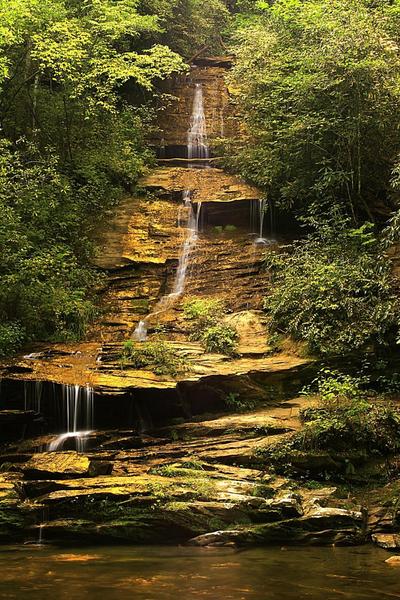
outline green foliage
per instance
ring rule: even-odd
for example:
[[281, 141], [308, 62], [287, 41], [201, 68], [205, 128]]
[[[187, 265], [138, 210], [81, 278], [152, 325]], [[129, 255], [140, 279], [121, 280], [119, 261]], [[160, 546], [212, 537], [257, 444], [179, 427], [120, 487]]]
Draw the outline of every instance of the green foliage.
[[225, 403], [228, 408], [235, 411], [240, 412], [244, 412], [252, 410], [256, 407], [256, 401], [249, 399], [243, 399], [238, 393], [230, 392], [225, 398]]
[[161, 30], [159, 40], [187, 58], [193, 57], [203, 49], [207, 50], [208, 55], [217, 55], [224, 51], [222, 34], [229, 21], [229, 13], [224, 0], [208, 0], [204, 2], [200, 0], [141, 0], [140, 4], [143, 10], [157, 15]]
[[20, 324], [13, 322], [9, 322], [0, 324], [0, 357], [6, 356], [15, 352], [24, 339], [25, 333], [21, 328]]
[[158, 375], [169, 375], [176, 376], [183, 372], [187, 371], [189, 367], [188, 363], [178, 356], [170, 345], [162, 341], [155, 341], [143, 343], [136, 343], [130, 340], [124, 343], [122, 358], [122, 363], [137, 369], [147, 369], [151, 370]]
[[354, 0], [310, 0], [306, 2], [290, 0], [278, 0], [274, 2], [258, 2], [256, 14], [249, 6], [250, 15], [236, 21], [238, 28], [234, 37], [233, 50], [237, 58], [231, 83], [247, 127], [248, 137], [238, 141], [227, 153], [227, 162], [249, 179], [268, 190], [269, 196], [278, 206], [294, 208], [297, 212], [312, 208], [321, 214], [332, 204], [340, 205], [354, 220], [369, 213], [378, 196], [384, 200], [388, 187], [393, 158], [399, 153], [398, 132], [400, 98], [398, 82], [400, 63], [398, 50], [399, 32], [399, 17], [397, 4]]
[[224, 310], [224, 306], [222, 301], [218, 299], [208, 298], [201, 298], [193, 297], [186, 300], [183, 306], [184, 316], [187, 320], [195, 322], [196, 329], [199, 328], [203, 328], [214, 324], [223, 316]]
[[339, 463], [335, 463], [335, 457], [346, 464], [346, 476], [354, 476], [354, 466], [349, 457], [367, 455], [387, 456], [396, 453], [400, 450], [400, 408], [380, 398], [368, 396], [364, 388], [368, 381], [363, 377], [355, 377], [325, 368], [305, 393], [318, 394], [318, 403], [302, 410], [300, 416], [304, 427], [287, 440], [258, 453], [265, 460], [280, 472], [291, 472], [293, 465], [302, 465], [303, 470], [307, 463], [307, 456], [311, 457], [310, 466], [314, 468], [318, 463], [318, 455], [322, 457], [321, 465], [335, 469]]
[[206, 352], [215, 352], [228, 355], [234, 355], [237, 343], [238, 337], [236, 330], [229, 326], [222, 323], [217, 324], [207, 328], [201, 333], [200, 340], [204, 345]]
[[65, 339], [81, 336], [95, 312], [93, 299], [101, 280], [96, 272], [83, 264], [88, 262], [93, 250], [87, 236], [91, 227], [85, 227], [85, 220], [91, 211], [90, 201], [95, 199], [95, 193], [88, 188], [78, 188], [72, 180], [60, 173], [57, 159], [41, 157], [34, 146], [20, 143], [20, 150], [12, 151], [4, 142], [0, 148], [0, 317], [10, 334], [1, 336], [0, 353], [15, 351], [22, 341], [40, 338]]
[[354, 399], [342, 405], [337, 401], [334, 406], [323, 403], [320, 408], [308, 409], [303, 415], [305, 422], [305, 427], [297, 436], [295, 444], [301, 450], [330, 450], [345, 451], [350, 449], [365, 450], [371, 453], [377, 453], [383, 455], [393, 453], [400, 449], [400, 411], [393, 405], [385, 403], [373, 403], [362, 400]]
[[370, 380], [365, 377], [355, 377], [327, 368], [323, 368], [319, 373], [317, 378], [308, 386], [302, 390], [303, 394], [309, 395], [318, 394], [320, 401], [325, 407], [335, 408], [336, 406], [343, 407], [346, 403], [364, 399], [366, 394], [363, 388]]
[[61, 0], [0, 0], [0, 119], [1, 125], [0, 160], [0, 315], [3, 329], [0, 338], [0, 353], [15, 351], [20, 343], [33, 339], [67, 339], [81, 336], [95, 313], [95, 296], [101, 281], [95, 271], [87, 266], [95, 251], [89, 240], [101, 216], [128, 190], [132, 188], [154, 158], [145, 141], [151, 130], [157, 85], [162, 80], [186, 69], [182, 57], [158, 40], [162, 33], [161, 14], [143, 10], [138, 0], [88, 0], [84, 2]]
[[332, 356], [354, 352], [364, 352], [369, 349], [378, 350], [395, 342], [398, 330], [399, 316], [399, 302], [394, 290], [391, 272], [391, 263], [381, 251], [377, 241], [367, 224], [358, 229], [350, 229], [345, 221], [337, 219], [320, 225], [318, 231], [302, 241], [295, 244], [289, 253], [270, 255], [268, 265], [272, 271], [273, 286], [270, 294], [265, 301], [265, 307], [270, 317], [272, 331], [287, 334], [298, 340], [307, 342], [310, 352], [325, 356]]
[[185, 318], [191, 323], [191, 339], [196, 340], [201, 342], [207, 352], [216, 352], [234, 356], [238, 338], [238, 335], [235, 329], [223, 322], [224, 309], [224, 305], [221, 300], [210, 298], [198, 298], [194, 297], [187, 300], [183, 306]]

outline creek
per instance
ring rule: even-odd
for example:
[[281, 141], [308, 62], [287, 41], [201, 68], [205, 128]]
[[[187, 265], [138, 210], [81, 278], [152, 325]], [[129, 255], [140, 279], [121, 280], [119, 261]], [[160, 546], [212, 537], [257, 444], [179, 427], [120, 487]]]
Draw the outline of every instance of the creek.
[[1, 580], [0, 587], [0, 598], [28, 598], [44, 600], [56, 598], [85, 598], [89, 600], [103, 597], [112, 600], [134, 599], [139, 600], [189, 600], [197, 598], [216, 600], [220, 598], [227, 600], [328, 600], [345, 599], [360, 600], [400, 598], [397, 569], [384, 563], [388, 555], [383, 551], [369, 547], [355, 548], [262, 548], [239, 551], [228, 549], [198, 549], [187, 547], [144, 547], [140, 548], [104, 546], [83, 549], [51, 547], [18, 546], [1, 548], [0, 555]]

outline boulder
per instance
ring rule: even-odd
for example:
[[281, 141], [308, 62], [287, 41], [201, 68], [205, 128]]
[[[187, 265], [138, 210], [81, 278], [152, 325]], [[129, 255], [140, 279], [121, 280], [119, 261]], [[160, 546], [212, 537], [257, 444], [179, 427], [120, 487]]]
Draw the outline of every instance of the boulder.
[[372, 541], [378, 546], [385, 549], [392, 550], [400, 550], [400, 534], [392, 534], [378, 533], [371, 536]]
[[87, 456], [76, 452], [46, 452], [39, 454], [33, 455], [27, 463], [21, 467], [27, 478], [36, 479], [59, 479], [88, 476], [90, 473], [91, 462]]

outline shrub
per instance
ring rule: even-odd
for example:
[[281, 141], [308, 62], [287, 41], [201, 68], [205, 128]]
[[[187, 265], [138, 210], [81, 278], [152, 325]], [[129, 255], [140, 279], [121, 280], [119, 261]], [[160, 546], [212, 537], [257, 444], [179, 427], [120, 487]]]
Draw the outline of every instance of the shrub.
[[185, 318], [191, 322], [191, 339], [201, 342], [207, 352], [216, 352], [230, 355], [234, 354], [237, 343], [238, 335], [235, 329], [223, 323], [222, 319], [224, 314], [224, 305], [222, 301], [218, 299], [206, 298], [192, 298], [185, 302], [184, 307], [184, 312]]
[[222, 323], [217, 324], [207, 328], [201, 335], [201, 340], [207, 352], [216, 352], [228, 355], [233, 355], [235, 352], [238, 336], [236, 330], [229, 326]]
[[308, 386], [302, 389], [302, 394], [306, 395], [315, 394], [319, 396], [320, 402], [323, 406], [331, 408], [342, 407], [356, 400], [361, 400], [366, 397], [366, 393], [363, 388], [370, 380], [366, 377], [356, 377], [333, 370], [325, 368], [320, 371], [317, 378]]
[[122, 358], [123, 363], [129, 362], [129, 364], [138, 369], [151, 369], [156, 375], [171, 375], [175, 376], [189, 369], [187, 362], [180, 358], [168, 344], [162, 341], [147, 342], [143, 344], [139, 344], [135, 343], [131, 340], [124, 343]]
[[341, 407], [337, 405], [334, 409], [325, 405], [305, 411], [302, 416], [305, 425], [302, 431], [297, 434], [295, 445], [299, 450], [327, 450], [344, 451], [353, 449], [366, 451], [383, 455], [395, 452], [400, 449], [400, 410], [392, 404], [378, 402], [374, 403], [363, 400], [354, 400]]
[[357, 351], [362, 353], [372, 349], [377, 351], [395, 343], [400, 315], [400, 306], [394, 290], [389, 259], [383, 253], [368, 224], [356, 230], [348, 228], [348, 223], [337, 220], [320, 224], [318, 231], [302, 241], [295, 244], [291, 253], [270, 256], [267, 263], [271, 269], [273, 285], [271, 293], [265, 300], [265, 308], [270, 317], [272, 332], [284, 333], [299, 341], [305, 341], [311, 353], [326, 356], [333, 356]]
[[19, 324], [15, 322], [8, 322], [10, 323], [0, 324], [0, 358], [11, 354], [16, 351], [24, 339], [25, 333]]
[[224, 305], [222, 301], [218, 299], [208, 298], [196, 298], [194, 297], [187, 300], [183, 305], [184, 315], [187, 320], [194, 322], [196, 330], [215, 324], [223, 315], [224, 311]]

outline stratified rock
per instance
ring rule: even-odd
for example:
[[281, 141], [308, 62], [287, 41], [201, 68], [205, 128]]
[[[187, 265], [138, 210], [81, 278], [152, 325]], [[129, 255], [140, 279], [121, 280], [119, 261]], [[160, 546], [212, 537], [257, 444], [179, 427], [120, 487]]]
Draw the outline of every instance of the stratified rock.
[[34, 419], [35, 415], [35, 411], [29, 411], [7, 410], [0, 410], [0, 428], [7, 427], [15, 425], [24, 425], [30, 423]]
[[192, 539], [188, 541], [188, 545], [198, 546], [202, 547], [209, 546], [230, 546], [233, 544], [242, 544], [246, 536], [246, 534], [241, 530], [234, 530], [225, 530], [217, 531], [205, 534]]
[[46, 452], [33, 455], [30, 460], [21, 467], [27, 477], [41, 479], [51, 478], [56, 479], [60, 478], [83, 477], [89, 475], [89, 471], [91, 463], [89, 459], [86, 455], [75, 452]]
[[0, 475], [0, 541], [5, 542], [13, 542], [22, 538], [26, 530], [32, 523], [32, 515], [28, 507], [22, 503], [17, 490], [18, 484], [13, 474]]
[[267, 523], [256, 526], [240, 527], [234, 530], [218, 531], [203, 535], [190, 540], [190, 544], [203, 546], [208, 545], [223, 545], [231, 543], [242, 545], [289, 544], [320, 545], [336, 544], [341, 545], [352, 545], [363, 542], [365, 538], [363, 530], [363, 518], [362, 513], [336, 508], [322, 509], [306, 516], [273, 523]]
[[192, 191], [194, 203], [226, 203], [255, 200], [262, 197], [260, 190], [246, 183], [234, 175], [229, 174], [220, 169], [211, 169], [203, 170], [174, 167], [165, 167], [154, 170], [152, 174], [141, 180], [141, 185], [152, 192], [162, 196], [179, 195], [187, 189]]
[[267, 502], [268, 507], [278, 510], [282, 518], [288, 518], [288, 519], [302, 516], [304, 513], [301, 500], [301, 496], [299, 494], [291, 493], [286, 494], [282, 495], [268, 501]]

